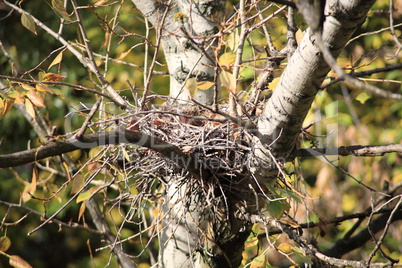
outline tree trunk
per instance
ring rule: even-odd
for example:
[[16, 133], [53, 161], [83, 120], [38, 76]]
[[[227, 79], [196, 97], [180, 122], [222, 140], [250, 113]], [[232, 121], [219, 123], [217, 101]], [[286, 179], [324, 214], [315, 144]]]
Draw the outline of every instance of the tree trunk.
[[[251, 177], [242, 181], [240, 185], [242, 190], [222, 196], [216, 196], [214, 207], [208, 204], [201, 186], [196, 183], [180, 183], [181, 176], [169, 179], [162, 215], [162, 227], [160, 242], [159, 267], [239, 267], [245, 242], [252, 226], [236, 219], [235, 214], [246, 206], [250, 211], [259, 207], [254, 194], [260, 190], [249, 190], [250, 185], [255, 186], [255, 177], [259, 183], [274, 183], [278, 174], [277, 161], [286, 162], [294, 149], [296, 140], [308, 111], [324, 79], [329, 71], [329, 67], [322, 58], [319, 49], [314, 45], [315, 39], [311, 32], [307, 30], [302, 41], [297, 50], [290, 59], [278, 85], [258, 121], [258, 134], [255, 138], [254, 150], [249, 158], [249, 169]], [[161, 40], [170, 74], [170, 96], [184, 103], [190, 99], [189, 92], [185, 90], [185, 83], [188, 78], [195, 78], [199, 81], [214, 81], [216, 56], [210, 45], [215, 46], [217, 41], [214, 36], [218, 31], [218, 24], [225, 6], [224, 1], [172, 1], [170, 5], [166, 2], [133, 0], [137, 7], [158, 30], [162, 25]], [[336, 58], [346, 43], [357, 28], [364, 22], [366, 14], [374, 1], [352, 0], [328, 0], [326, 7], [326, 19], [323, 30], [323, 38], [330, 48]], [[214, 92], [212, 88], [205, 91], [199, 90], [194, 98], [205, 105], [212, 105]]]

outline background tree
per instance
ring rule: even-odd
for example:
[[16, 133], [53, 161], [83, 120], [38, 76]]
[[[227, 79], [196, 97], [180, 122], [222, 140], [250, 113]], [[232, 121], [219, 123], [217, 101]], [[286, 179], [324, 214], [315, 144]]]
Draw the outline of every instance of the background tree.
[[[0, 101], [2, 144], [0, 164], [2, 176], [7, 181], [1, 191], [2, 226], [3, 236], [0, 241], [1, 261], [16, 267], [30, 267], [21, 256], [34, 266], [60, 266], [61, 259], [72, 259], [68, 267], [94, 265], [147, 266], [157, 264], [162, 267], [192, 267], [285, 266], [307, 263], [323, 265], [362, 267], [398, 263], [401, 227], [392, 224], [401, 218], [401, 139], [400, 48], [399, 12], [392, 2], [350, 0], [279, 2], [247, 1], [133, 1], [135, 8], [127, 3], [98, 1], [86, 6], [54, 0], [49, 4], [47, 13], [36, 3], [11, 3], [3, 0], [4, 19], [8, 25], [2, 24], [2, 88]], [[48, 248], [54, 252], [53, 237], [64, 256], [49, 257]], [[34, 246], [43, 255], [29, 256]]]

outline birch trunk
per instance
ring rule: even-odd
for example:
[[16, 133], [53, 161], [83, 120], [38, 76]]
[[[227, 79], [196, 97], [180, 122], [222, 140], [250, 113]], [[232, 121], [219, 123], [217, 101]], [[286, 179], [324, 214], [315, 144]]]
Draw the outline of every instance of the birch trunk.
[[[163, 208], [163, 218], [160, 244], [159, 267], [238, 267], [241, 261], [244, 242], [249, 234], [251, 226], [235, 219], [234, 215], [242, 201], [247, 202], [249, 207], [256, 207], [249, 195], [237, 196], [229, 196], [225, 202], [229, 203], [228, 210], [216, 211], [209, 211], [196, 185], [180, 184], [173, 177], [169, 182]], [[305, 117], [323, 81], [330, 69], [321, 57], [321, 53], [314, 44], [314, 36], [307, 30], [302, 41], [297, 50], [290, 59], [277, 87], [265, 107], [258, 121], [259, 136], [255, 138], [255, 148], [250, 159], [249, 168], [251, 173], [260, 182], [274, 183], [278, 172], [275, 161], [288, 162]], [[189, 93], [184, 90], [185, 81], [189, 78], [197, 78], [197, 81], [214, 81], [214, 69], [209, 66], [215, 66], [215, 56], [211, 46], [216, 41], [213, 36], [217, 33], [217, 24], [219, 20], [214, 18], [221, 17], [225, 5], [224, 1], [192, 1], [188, 0], [174, 1], [169, 5], [166, 1], [151, 1], [133, 0], [136, 6], [157, 29], [162, 28], [162, 44], [170, 74], [170, 96], [184, 103], [190, 99]], [[323, 30], [323, 38], [330, 48], [336, 58], [356, 29], [364, 22], [366, 15], [374, 0], [328, 0], [326, 7], [326, 19]], [[213, 103], [213, 90], [199, 91], [194, 98], [206, 106]], [[185, 204], [182, 200], [189, 200], [188, 196], [192, 196], [190, 204]], [[220, 198], [221, 206], [225, 207], [225, 203]], [[229, 214], [230, 220], [224, 217]], [[274, 156], [276, 160], [272, 159], [270, 155]]]
[[[174, 102], [181, 104], [190, 104], [190, 95], [184, 84], [190, 78], [195, 78], [197, 82], [206, 81], [214, 82], [216, 58], [213, 48], [217, 43], [218, 26], [225, 10], [225, 1], [204, 0], [200, 1], [151, 1], [133, 0], [135, 5], [157, 30], [162, 28], [161, 41], [170, 75], [170, 95]], [[162, 229], [159, 240], [160, 245], [159, 260], [159, 267], [236, 267], [240, 264], [241, 258], [242, 246], [248, 234], [244, 232], [240, 236], [238, 230], [227, 234], [235, 233], [235, 238], [241, 237], [237, 251], [227, 253], [225, 247], [234, 239], [226, 237], [219, 247], [215, 242], [215, 233], [222, 228], [211, 220], [214, 213], [205, 206], [199, 206], [205, 203], [198, 188], [188, 183], [179, 183], [180, 177], [170, 179], [166, 188], [165, 203], [162, 208]], [[194, 99], [204, 105], [213, 105], [214, 92], [212, 87], [208, 90], [198, 90]], [[184, 200], [192, 200], [184, 204]], [[226, 226], [225, 221], [221, 224]]]
[[[307, 29], [301, 42], [289, 61], [272, 96], [268, 101], [258, 121], [258, 129], [261, 135], [256, 142], [256, 148], [252, 162], [253, 171], [260, 180], [267, 180], [271, 182], [275, 179], [276, 167], [266, 150], [269, 149], [276, 159], [282, 162], [289, 161], [289, 157], [295, 148], [295, 142], [300, 132], [304, 120], [310, 108], [313, 101], [330, 69], [315, 44], [315, 38], [311, 31]], [[326, 19], [323, 26], [323, 39], [330, 49], [334, 57], [337, 58], [348, 41], [356, 30], [365, 20], [368, 11], [375, 1], [357, 0], [327, 0], [325, 11]]]

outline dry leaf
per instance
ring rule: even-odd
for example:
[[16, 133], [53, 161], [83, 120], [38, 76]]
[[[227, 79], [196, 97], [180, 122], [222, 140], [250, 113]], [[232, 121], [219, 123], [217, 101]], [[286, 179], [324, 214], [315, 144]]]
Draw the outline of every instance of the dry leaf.
[[19, 256], [17, 255], [11, 255], [9, 260], [9, 264], [13, 267], [18, 268], [32, 268], [32, 267], [29, 263]]
[[222, 86], [228, 89], [232, 94], [236, 94], [236, 78], [229, 72], [222, 70], [222, 72], [220, 74], [220, 80], [222, 84]]

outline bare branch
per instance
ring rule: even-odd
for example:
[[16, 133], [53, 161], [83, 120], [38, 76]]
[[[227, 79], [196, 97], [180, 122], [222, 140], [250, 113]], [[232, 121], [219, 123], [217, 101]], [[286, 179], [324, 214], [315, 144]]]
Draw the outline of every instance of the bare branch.
[[176, 146], [163, 141], [153, 136], [137, 131], [133, 131], [122, 128], [120, 128], [113, 131], [100, 132], [84, 135], [79, 139], [77, 138], [71, 138], [65, 141], [53, 141], [34, 149], [8, 154], [0, 155], [0, 168], [11, 167], [34, 162], [49, 157], [59, 155], [79, 149], [87, 149], [103, 145], [127, 143], [135, 144], [155, 150], [164, 156], [170, 159], [193, 175], [199, 178], [199, 172], [194, 158], [184, 153]]
[[387, 145], [371, 145], [361, 146], [363, 145], [344, 146], [333, 148], [316, 148], [300, 149], [296, 150], [294, 156], [297, 157], [316, 157], [322, 155], [332, 155], [347, 156], [351, 155], [356, 156], [366, 156], [371, 157], [378, 156], [382, 156], [387, 153], [392, 153], [394, 152], [402, 154], [402, 144], [389, 144]]

